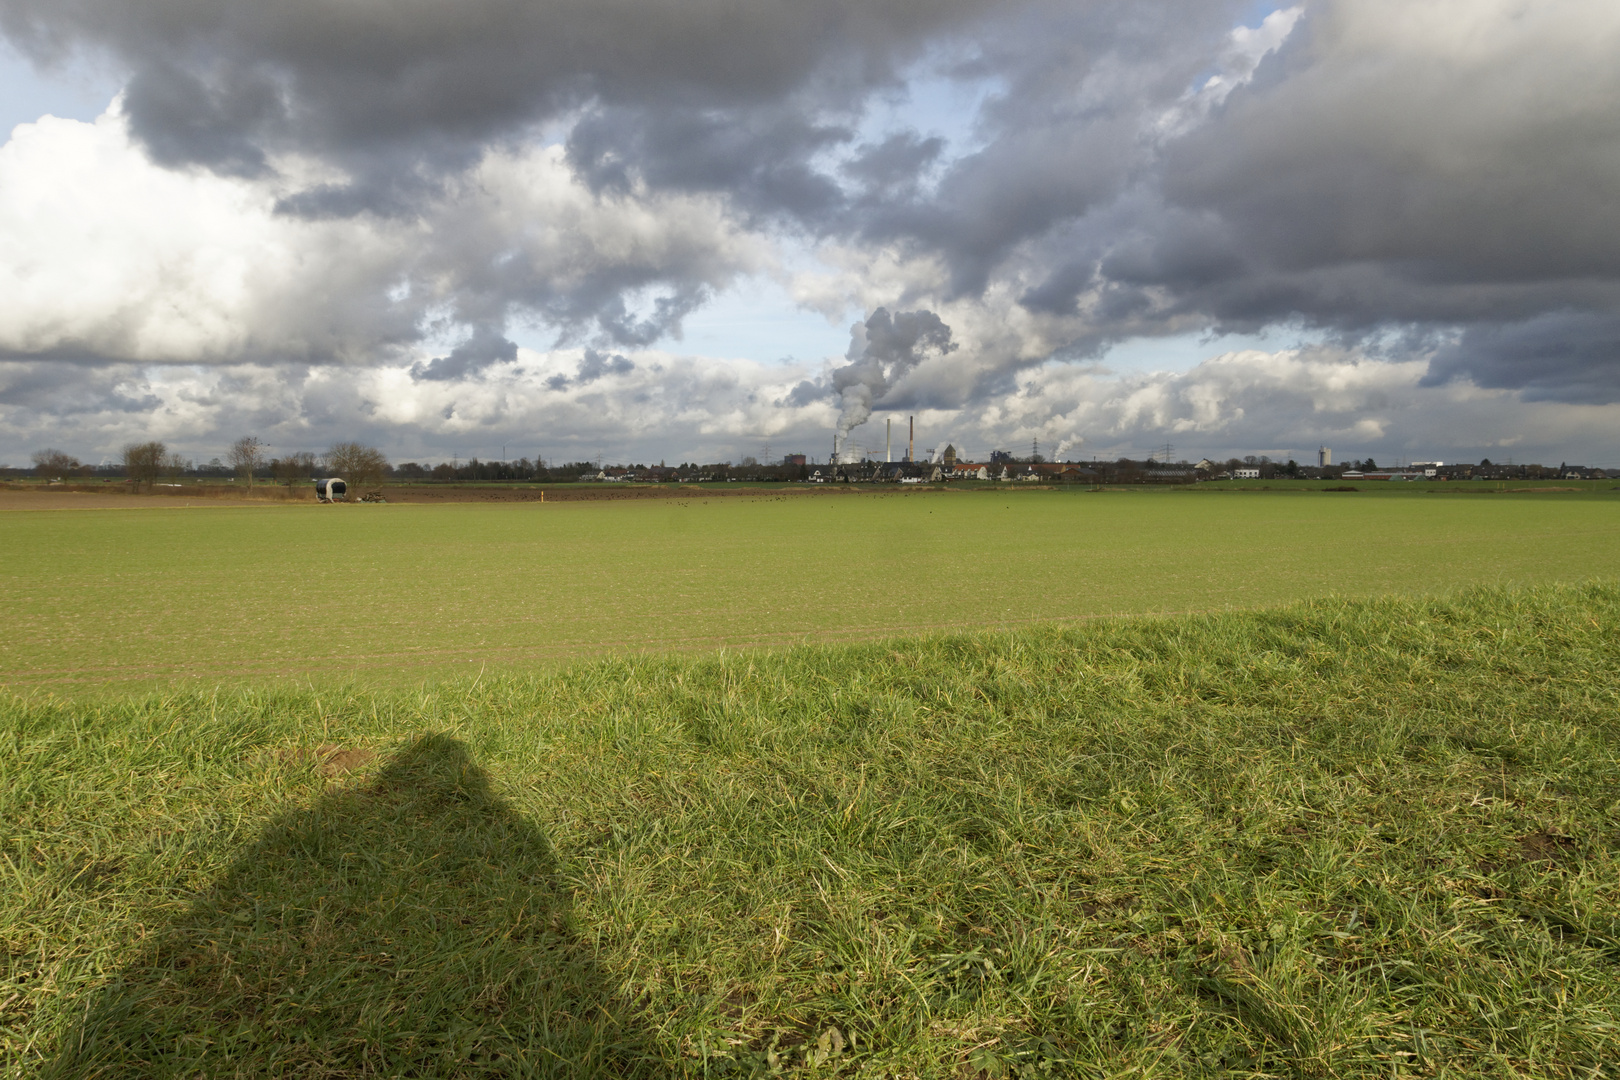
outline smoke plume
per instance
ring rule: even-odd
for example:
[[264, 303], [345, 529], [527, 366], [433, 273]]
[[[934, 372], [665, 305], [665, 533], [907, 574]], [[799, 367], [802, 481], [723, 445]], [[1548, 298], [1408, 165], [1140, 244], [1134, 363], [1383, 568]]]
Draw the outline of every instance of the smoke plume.
[[943, 355], [959, 347], [952, 341], [951, 329], [932, 310], [890, 312], [880, 306], [863, 322], [852, 326], [850, 349], [846, 355], [850, 363], [832, 373], [832, 388], [840, 398], [841, 408], [835, 440], [835, 457], [841, 453], [848, 432], [869, 420], [874, 404], [885, 396], [893, 383], [915, 367], [931, 353]]

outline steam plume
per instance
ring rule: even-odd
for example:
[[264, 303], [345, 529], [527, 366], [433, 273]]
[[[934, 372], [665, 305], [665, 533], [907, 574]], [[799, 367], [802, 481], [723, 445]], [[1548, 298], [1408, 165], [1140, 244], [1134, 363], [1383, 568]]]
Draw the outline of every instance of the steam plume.
[[930, 310], [890, 312], [881, 306], [863, 322], [852, 326], [850, 347], [846, 356], [850, 363], [832, 373], [832, 388], [840, 396], [841, 410], [835, 440], [835, 457], [840, 454], [849, 431], [869, 420], [874, 405], [888, 392], [893, 382], [915, 367], [932, 351], [942, 355], [959, 347], [951, 340], [951, 328]]

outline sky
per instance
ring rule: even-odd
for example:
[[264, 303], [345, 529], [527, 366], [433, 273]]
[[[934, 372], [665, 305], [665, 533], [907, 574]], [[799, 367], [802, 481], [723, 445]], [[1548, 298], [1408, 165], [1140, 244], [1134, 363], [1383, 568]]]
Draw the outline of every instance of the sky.
[[475, 457], [648, 463], [884, 452], [885, 422], [916, 418], [919, 450], [953, 445], [972, 458], [1000, 449], [1073, 458], [1270, 456], [1310, 461], [1323, 444], [1339, 459], [1566, 462], [1620, 467], [1620, 30], [1613, 0], [1308, 0], [1292, 5], [1236, 0], [547, 0], [0, 0], [0, 463], [22, 465], [47, 446], [96, 462], [151, 438], [204, 462], [246, 434], [280, 454], [361, 440], [400, 462]]

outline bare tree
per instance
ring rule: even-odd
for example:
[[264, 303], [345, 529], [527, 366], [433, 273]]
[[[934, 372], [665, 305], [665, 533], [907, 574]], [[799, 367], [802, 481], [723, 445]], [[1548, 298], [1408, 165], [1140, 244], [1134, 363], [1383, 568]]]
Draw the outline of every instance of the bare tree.
[[278, 482], [283, 483], [290, 487], [300, 480], [307, 480], [312, 476], [315, 465], [315, 457], [311, 452], [303, 451], [284, 455], [271, 461], [271, 469]]
[[237, 474], [246, 476], [248, 487], [252, 487], [255, 471], [263, 465], [265, 459], [264, 446], [256, 437], [244, 436], [233, 443], [228, 452], [230, 462]]
[[143, 483], [150, 487], [168, 462], [167, 449], [163, 443], [154, 441], [143, 443], [132, 443], [125, 446], [122, 453], [123, 464], [126, 475], [138, 484]]
[[388, 469], [387, 459], [379, 450], [354, 442], [339, 442], [330, 447], [325, 456], [327, 470], [334, 476], [341, 477], [357, 485], [381, 483]]
[[61, 477], [79, 470], [82, 466], [78, 459], [58, 449], [49, 448], [35, 452], [31, 457], [37, 473], [42, 477]]

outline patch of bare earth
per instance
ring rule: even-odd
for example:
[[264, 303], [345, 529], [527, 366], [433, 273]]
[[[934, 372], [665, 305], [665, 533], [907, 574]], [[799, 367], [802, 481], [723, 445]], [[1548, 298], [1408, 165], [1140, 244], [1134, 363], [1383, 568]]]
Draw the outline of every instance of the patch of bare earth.
[[133, 490], [126, 485], [96, 485], [24, 486], [0, 485], [0, 512], [78, 509], [137, 509], [279, 504], [292, 501], [283, 488], [250, 494], [216, 486], [189, 485], [172, 488], [160, 487], [150, 492]]
[[1517, 839], [1518, 854], [1525, 863], [1557, 863], [1562, 861], [1577, 844], [1573, 838], [1544, 831], [1537, 831], [1526, 835]]
[[333, 777], [358, 769], [376, 758], [375, 751], [361, 748], [347, 748], [334, 744], [323, 744], [313, 749], [301, 747], [281, 750], [276, 753], [276, 758], [284, 763], [313, 765], [323, 776]]

